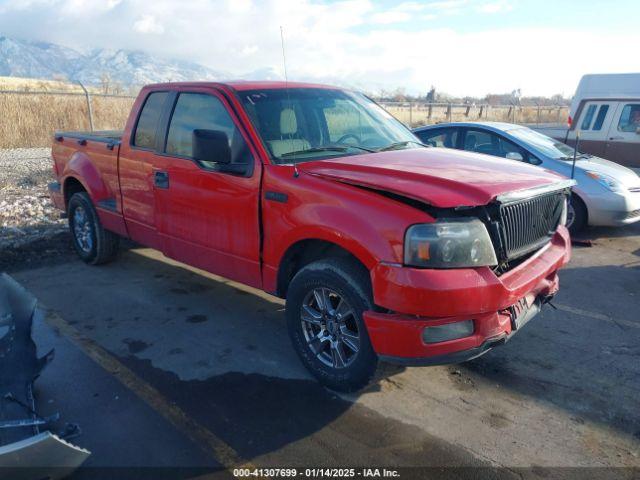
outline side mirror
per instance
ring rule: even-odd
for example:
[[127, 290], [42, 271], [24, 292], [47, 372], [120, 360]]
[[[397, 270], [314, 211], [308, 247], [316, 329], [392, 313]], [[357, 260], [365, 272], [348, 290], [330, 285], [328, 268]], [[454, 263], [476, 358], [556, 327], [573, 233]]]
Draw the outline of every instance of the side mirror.
[[231, 164], [231, 151], [227, 134], [225, 132], [217, 130], [195, 129], [192, 134], [193, 158], [196, 160], [208, 162], [214, 162], [218, 164]]
[[517, 152], [508, 152], [506, 155], [506, 159], [519, 161], [523, 161], [525, 159], [524, 158], [521, 153]]
[[640, 135], [640, 127], [636, 129], [636, 134]]

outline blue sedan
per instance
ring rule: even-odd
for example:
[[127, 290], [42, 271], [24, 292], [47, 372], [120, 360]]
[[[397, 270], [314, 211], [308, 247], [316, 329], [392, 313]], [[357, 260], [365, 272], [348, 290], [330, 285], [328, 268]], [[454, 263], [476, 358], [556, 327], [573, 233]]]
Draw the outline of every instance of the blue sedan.
[[[414, 133], [423, 143], [436, 147], [453, 148], [506, 158], [505, 161], [523, 161], [554, 171], [571, 178], [574, 148], [521, 125], [493, 122], [466, 122], [439, 124], [415, 129]], [[574, 175], [577, 184], [574, 188], [567, 223], [573, 233], [589, 225], [614, 226], [626, 225], [640, 220], [640, 177], [632, 170], [610, 161], [578, 152]]]

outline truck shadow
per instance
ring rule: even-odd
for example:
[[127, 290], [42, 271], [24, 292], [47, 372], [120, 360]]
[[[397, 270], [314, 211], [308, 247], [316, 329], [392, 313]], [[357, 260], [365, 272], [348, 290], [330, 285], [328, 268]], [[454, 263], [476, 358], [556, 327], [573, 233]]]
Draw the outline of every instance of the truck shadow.
[[[111, 353], [146, 382], [154, 386], [168, 401], [177, 405], [201, 427], [213, 432], [245, 459], [256, 459], [259, 466], [275, 465], [354, 466], [381, 465], [490, 467], [464, 448], [429, 434], [420, 428], [394, 420], [354, 402], [358, 395], [346, 399], [324, 388], [306, 372], [290, 346], [281, 301], [262, 293], [165, 260], [155, 251], [133, 248], [122, 252], [120, 260], [99, 268], [87, 267], [79, 262], [43, 269], [49, 279], [36, 286], [30, 279], [26, 284], [49, 307], [55, 310], [73, 327]], [[63, 291], [76, 291], [73, 304], [59, 297]], [[51, 285], [51, 275], [64, 280], [64, 288]], [[442, 473], [448, 478], [459, 478], [459, 470]], [[95, 461], [101, 461], [101, 453], [93, 451]], [[38, 282], [39, 271], [28, 277]]]

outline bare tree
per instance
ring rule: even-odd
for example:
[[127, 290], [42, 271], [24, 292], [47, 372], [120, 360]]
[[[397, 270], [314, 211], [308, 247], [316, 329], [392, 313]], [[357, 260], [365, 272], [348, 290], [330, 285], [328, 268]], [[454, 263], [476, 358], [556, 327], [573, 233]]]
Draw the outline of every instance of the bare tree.
[[100, 79], [102, 93], [107, 94], [111, 93], [110, 92], [111, 86], [111, 78], [109, 73], [107, 72], [102, 72]]

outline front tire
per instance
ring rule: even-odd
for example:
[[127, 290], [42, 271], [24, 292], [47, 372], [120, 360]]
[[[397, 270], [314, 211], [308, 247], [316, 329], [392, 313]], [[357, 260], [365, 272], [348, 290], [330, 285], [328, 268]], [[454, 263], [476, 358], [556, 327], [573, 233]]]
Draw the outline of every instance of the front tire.
[[364, 311], [374, 309], [369, 278], [366, 269], [352, 259], [328, 259], [311, 263], [300, 270], [294, 277], [288, 289], [286, 311], [288, 329], [294, 348], [305, 366], [322, 384], [336, 391], [351, 392], [361, 389], [370, 382], [376, 371], [378, 360], [370, 341], [362, 315]]
[[117, 253], [119, 241], [119, 237], [113, 233], [106, 230], [102, 227], [97, 213], [88, 194], [84, 192], [74, 193], [69, 201], [68, 208], [68, 220], [75, 250], [84, 262], [91, 265], [103, 264], [113, 260]]

